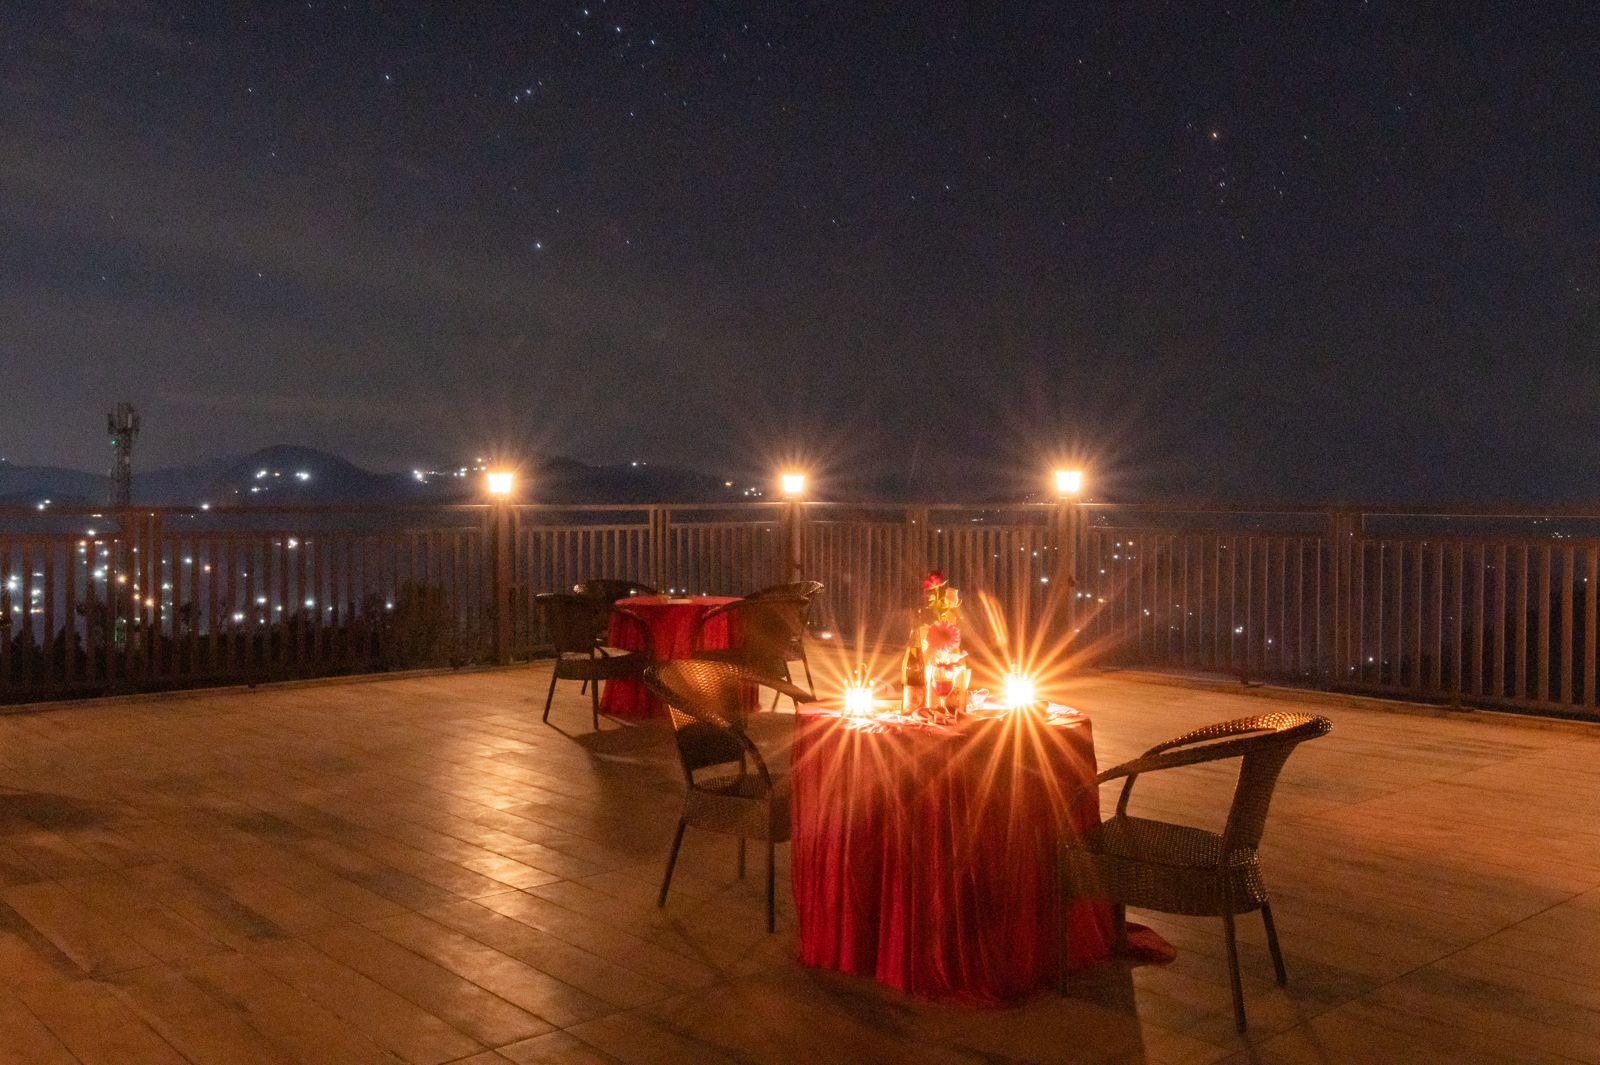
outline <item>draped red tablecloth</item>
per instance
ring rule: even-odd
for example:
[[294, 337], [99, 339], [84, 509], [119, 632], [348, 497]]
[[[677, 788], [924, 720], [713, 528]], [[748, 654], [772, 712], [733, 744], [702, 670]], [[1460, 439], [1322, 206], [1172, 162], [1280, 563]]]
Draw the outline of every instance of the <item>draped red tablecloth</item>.
[[[1113, 937], [1109, 905], [1085, 899], [1062, 908], [1056, 883], [1056, 851], [1064, 833], [1082, 831], [1098, 821], [1097, 789], [1077, 790], [1097, 775], [1091, 725], [1083, 715], [1040, 710], [964, 719], [958, 726], [876, 726], [812, 704], [797, 716], [791, 769], [793, 848], [791, 865], [802, 963], [868, 976], [908, 993], [985, 1005], [1013, 1001], [1055, 983], [1062, 964], [1078, 969], [1109, 957]], [[1058, 949], [1058, 922], [1065, 922], [1065, 947]]]
[[[714, 608], [735, 601], [737, 597], [703, 596], [672, 598], [661, 596], [636, 596], [617, 601], [631, 612], [644, 618], [650, 627], [656, 662], [691, 656], [693, 630], [700, 618]], [[623, 718], [642, 718], [663, 715], [664, 709], [636, 677], [605, 681], [601, 699], [601, 712]], [[637, 625], [613, 613], [608, 629], [608, 645], [629, 650], [643, 650], [643, 639]], [[730, 626], [725, 616], [711, 621], [704, 634], [704, 646], [709, 649], [723, 649], [731, 646]]]

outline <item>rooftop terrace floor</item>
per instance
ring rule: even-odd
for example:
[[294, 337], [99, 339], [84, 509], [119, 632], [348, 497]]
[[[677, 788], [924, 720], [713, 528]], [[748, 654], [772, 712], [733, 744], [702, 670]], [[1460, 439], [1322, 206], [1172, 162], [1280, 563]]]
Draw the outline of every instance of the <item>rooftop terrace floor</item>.
[[[0, 1060], [22, 1063], [686, 1062], [1487, 1062], [1600, 1061], [1600, 731], [1318, 705], [1336, 722], [1332, 735], [1298, 749], [1282, 777], [1262, 853], [1291, 977], [1287, 990], [1275, 986], [1258, 919], [1241, 920], [1249, 1036], [1234, 1034], [1219, 921], [1140, 915], [1180, 948], [1170, 966], [1109, 964], [1012, 1009], [977, 1011], [913, 1001], [868, 981], [800, 967], [791, 905], [781, 890], [778, 933], [765, 934], [760, 875], [735, 879], [732, 841], [690, 832], [666, 910], [654, 901], [682, 787], [664, 725], [589, 730], [587, 700], [565, 684], [549, 728], [538, 722], [548, 667], [94, 703], [0, 718]], [[1236, 692], [1197, 691], [1096, 675], [1062, 693], [1092, 717], [1102, 767], [1195, 724], [1282, 707]], [[1230, 782], [1209, 767], [1142, 781], [1135, 805], [1155, 817], [1219, 811]], [[793, 719], [780, 713], [762, 723], [779, 740]]]

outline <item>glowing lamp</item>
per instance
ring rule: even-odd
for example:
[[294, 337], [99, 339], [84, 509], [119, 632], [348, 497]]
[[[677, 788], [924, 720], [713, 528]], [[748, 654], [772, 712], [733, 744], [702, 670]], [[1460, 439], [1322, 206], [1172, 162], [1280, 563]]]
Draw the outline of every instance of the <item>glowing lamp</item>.
[[798, 498], [804, 493], [806, 484], [806, 474], [797, 472], [788, 472], [781, 474], [780, 481], [781, 490], [784, 495], [793, 498]]
[[864, 717], [871, 716], [873, 712], [873, 689], [871, 685], [856, 677], [843, 690], [843, 712], [845, 716], [856, 717]]
[[509, 471], [491, 471], [486, 474], [486, 485], [489, 495], [502, 498], [511, 496], [514, 488], [514, 473]]
[[1013, 670], [1004, 677], [1003, 699], [1006, 706], [1013, 709], [1029, 706], [1035, 702], [1035, 686], [1033, 680], [1019, 671]]
[[1057, 469], [1054, 474], [1055, 485], [1057, 493], [1061, 495], [1073, 495], [1081, 492], [1083, 485], [1083, 472], [1079, 470]]

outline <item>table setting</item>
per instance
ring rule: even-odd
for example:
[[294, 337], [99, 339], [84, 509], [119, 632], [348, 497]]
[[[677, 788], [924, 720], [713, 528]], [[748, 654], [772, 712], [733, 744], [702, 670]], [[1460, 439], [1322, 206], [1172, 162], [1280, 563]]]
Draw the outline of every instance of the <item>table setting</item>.
[[[853, 674], [839, 696], [804, 705], [797, 710], [789, 776], [792, 843], [791, 869], [802, 963], [868, 977], [917, 996], [983, 1006], [1012, 1002], [1057, 983], [1063, 973], [1100, 963], [1112, 953], [1113, 925], [1109, 903], [1092, 897], [1065, 902], [1057, 880], [1057, 853], [1064, 839], [1096, 829], [1099, 813], [1092, 723], [1081, 711], [1040, 697], [1019, 666], [1007, 671], [997, 695], [971, 686], [972, 671], [961, 645], [958, 593], [935, 571], [922, 582], [928, 606], [902, 657], [899, 691]], [[1133, 954], [1165, 960], [1171, 949], [1145, 929], [1129, 936]]]

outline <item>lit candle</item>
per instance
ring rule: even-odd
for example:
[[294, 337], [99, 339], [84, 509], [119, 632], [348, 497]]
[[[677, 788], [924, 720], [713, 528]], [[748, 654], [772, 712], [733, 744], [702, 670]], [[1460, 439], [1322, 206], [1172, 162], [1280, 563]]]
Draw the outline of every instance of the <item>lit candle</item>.
[[1083, 482], [1083, 474], [1082, 470], [1058, 469], [1054, 473], [1057, 493], [1064, 496], [1077, 494], [1082, 490]]
[[1007, 707], [1014, 709], [1031, 705], [1035, 700], [1035, 687], [1032, 679], [1017, 670], [1013, 670], [1004, 678], [1004, 702]]
[[806, 478], [805, 473], [797, 472], [783, 472], [780, 478], [780, 484], [782, 492], [785, 496], [792, 498], [798, 498], [805, 492]]
[[846, 716], [857, 717], [871, 716], [873, 712], [873, 687], [856, 680], [846, 687], [843, 694], [843, 711]]
[[514, 474], [509, 471], [491, 471], [486, 474], [487, 489], [490, 495], [501, 497], [507, 497], [512, 494], [514, 486]]

